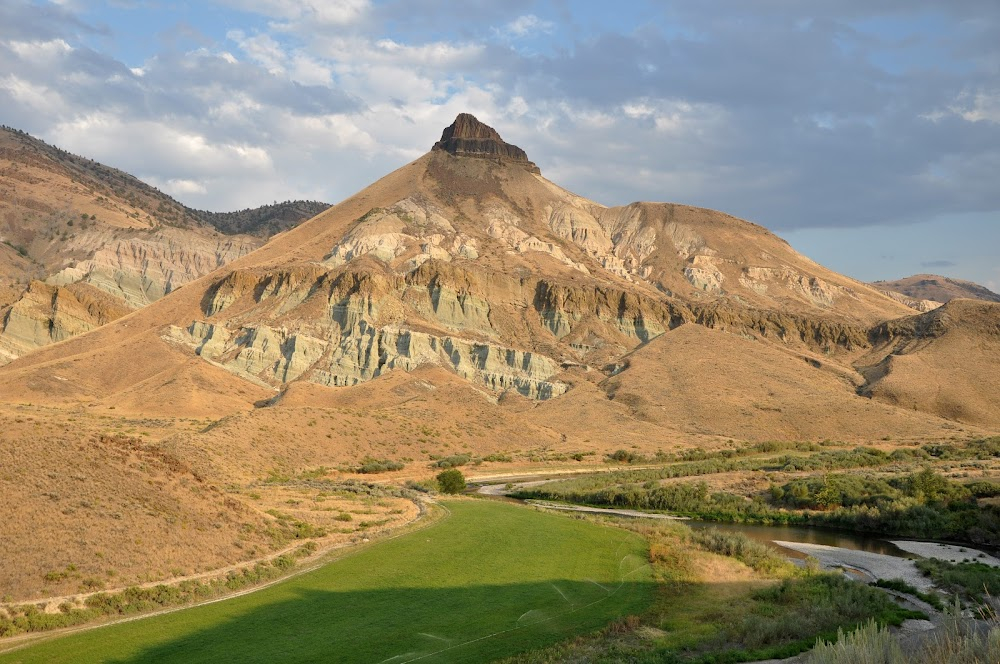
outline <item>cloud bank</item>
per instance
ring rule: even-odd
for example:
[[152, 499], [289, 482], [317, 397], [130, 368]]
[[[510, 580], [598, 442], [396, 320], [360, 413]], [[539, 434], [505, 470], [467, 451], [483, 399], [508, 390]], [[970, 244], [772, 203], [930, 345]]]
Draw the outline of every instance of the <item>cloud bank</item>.
[[4, 121], [74, 151], [133, 172], [195, 207], [224, 210], [302, 196], [335, 202], [427, 150], [458, 112], [471, 111], [524, 149], [551, 180], [609, 205], [642, 199], [679, 201], [721, 209], [781, 231], [913, 224], [960, 215], [1000, 214], [1000, 4], [975, 0], [950, 2], [832, 0], [822, 3], [721, 0], [633, 3], [608, 8], [602, 3], [411, 0], [222, 0], [201, 4], [174, 2], [169, 10], [144, 3], [39, 3], [10, 0], [0, 7], [0, 102]]

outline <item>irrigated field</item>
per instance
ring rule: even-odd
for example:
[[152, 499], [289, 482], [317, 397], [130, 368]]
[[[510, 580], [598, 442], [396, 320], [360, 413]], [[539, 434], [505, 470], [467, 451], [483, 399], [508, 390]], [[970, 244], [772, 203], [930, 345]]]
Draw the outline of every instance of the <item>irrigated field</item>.
[[511, 505], [481, 501], [452, 501], [443, 504], [451, 514], [434, 525], [369, 547], [320, 569], [250, 595], [138, 621], [109, 626], [54, 639], [0, 657], [0, 662], [309, 662], [482, 662], [559, 642], [572, 635], [597, 629], [619, 616], [641, 612], [652, 602], [653, 590], [645, 540], [633, 533]]

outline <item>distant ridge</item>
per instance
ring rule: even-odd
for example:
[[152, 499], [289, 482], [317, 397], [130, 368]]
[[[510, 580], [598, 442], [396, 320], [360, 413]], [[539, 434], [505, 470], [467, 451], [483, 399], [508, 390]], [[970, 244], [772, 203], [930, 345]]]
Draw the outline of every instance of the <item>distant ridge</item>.
[[192, 214], [226, 235], [246, 234], [267, 238], [294, 227], [306, 219], [311, 218], [329, 208], [329, 203], [309, 200], [292, 200], [229, 212], [192, 211]]
[[135, 208], [164, 225], [186, 228], [201, 226], [211, 227], [227, 235], [248, 234], [266, 238], [292, 227], [328, 208], [330, 204], [311, 200], [292, 200], [229, 212], [214, 212], [190, 208], [131, 174], [49, 144], [21, 130], [0, 124], [0, 157], [38, 164], [39, 158], [51, 160], [49, 164], [63, 168], [75, 182], [87, 185], [108, 198], [116, 195], [123, 198]]
[[931, 300], [942, 303], [946, 303], [954, 299], [966, 298], [992, 302], [1000, 302], [1000, 295], [974, 282], [929, 274], [919, 274], [892, 281], [877, 281], [873, 283], [878, 288], [897, 292], [919, 300]]

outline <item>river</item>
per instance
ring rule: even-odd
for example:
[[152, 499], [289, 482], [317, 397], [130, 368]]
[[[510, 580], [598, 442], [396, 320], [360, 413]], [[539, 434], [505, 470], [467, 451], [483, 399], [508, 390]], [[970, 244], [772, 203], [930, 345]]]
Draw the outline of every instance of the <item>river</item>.
[[[694, 528], [716, 528], [721, 531], [741, 533], [752, 539], [763, 542], [778, 549], [789, 558], [805, 559], [807, 555], [776, 545], [774, 541], [781, 541], [824, 545], [903, 558], [916, 559], [920, 557], [904, 551], [888, 540], [865, 534], [826, 528], [778, 525], [739, 524], [693, 520], [685, 520], [684, 524]], [[894, 537], [897, 541], [902, 538]]]
[[[806, 559], [806, 555], [777, 545], [774, 541], [780, 541], [823, 545], [902, 558], [915, 559], [921, 557], [904, 551], [888, 540], [874, 535], [826, 528], [780, 525], [758, 525], [703, 521], [685, 518], [684, 523], [692, 528], [706, 528], [713, 527], [725, 532], [739, 532], [755, 540], [763, 542], [780, 550], [782, 554], [794, 559]], [[544, 484], [555, 479], [566, 479], [562, 477], [532, 478], [530, 482], [526, 476], [505, 478], [513, 483], [496, 484], [490, 483], [479, 487], [477, 492], [485, 495], [504, 496], [513, 488], [528, 488]], [[641, 518], [638, 510], [633, 516]], [[897, 540], [904, 539], [899, 537], [893, 537]]]

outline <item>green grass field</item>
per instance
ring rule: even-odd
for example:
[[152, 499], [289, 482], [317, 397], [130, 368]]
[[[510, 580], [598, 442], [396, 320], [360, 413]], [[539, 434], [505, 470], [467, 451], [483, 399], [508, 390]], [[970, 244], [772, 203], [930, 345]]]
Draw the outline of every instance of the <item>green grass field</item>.
[[57, 662], [386, 662], [482, 662], [550, 645], [578, 633], [593, 631], [621, 615], [642, 612], [651, 603], [654, 591], [644, 539], [632, 533], [504, 503], [477, 501], [444, 502], [451, 515], [431, 526], [369, 547], [319, 569], [249, 595], [150, 618], [58, 637], [0, 656], [0, 663]]

